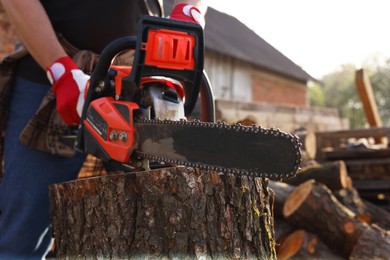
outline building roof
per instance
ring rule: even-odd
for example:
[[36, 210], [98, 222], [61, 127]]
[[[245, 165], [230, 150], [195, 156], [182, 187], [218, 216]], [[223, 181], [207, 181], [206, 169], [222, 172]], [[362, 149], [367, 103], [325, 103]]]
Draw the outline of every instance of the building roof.
[[[305, 82], [309, 80], [316, 80], [300, 67], [272, 46], [253, 31], [233, 16], [220, 12], [209, 6], [206, 16], [205, 39], [205, 45], [206, 49], [244, 61], [259, 67], [264, 70], [275, 73], [297, 80]], [[167, 15], [172, 7], [172, 1], [164, 1], [164, 8]]]

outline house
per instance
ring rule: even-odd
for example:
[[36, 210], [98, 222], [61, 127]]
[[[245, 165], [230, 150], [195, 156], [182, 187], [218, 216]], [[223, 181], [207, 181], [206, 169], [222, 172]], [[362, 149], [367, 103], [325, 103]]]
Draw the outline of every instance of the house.
[[207, 23], [205, 30], [205, 38], [206, 52], [205, 69], [209, 76], [217, 98], [250, 102], [265, 102], [273, 104], [283, 104], [304, 107], [308, 107], [307, 94], [307, 82], [313, 78], [293, 62], [234, 17], [218, 11], [209, 7], [206, 17]]

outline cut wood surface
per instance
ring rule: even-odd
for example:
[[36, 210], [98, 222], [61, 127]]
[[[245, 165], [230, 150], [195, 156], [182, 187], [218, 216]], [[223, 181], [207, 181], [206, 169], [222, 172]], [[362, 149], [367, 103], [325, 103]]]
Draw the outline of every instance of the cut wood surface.
[[283, 241], [279, 242], [280, 244], [281, 245], [277, 247], [277, 255], [278, 259], [283, 260], [288, 259], [297, 254], [300, 249], [304, 246], [305, 240], [305, 233], [307, 233], [303, 230], [301, 229], [293, 232], [283, 239]]
[[319, 164], [313, 165], [302, 168], [300, 172], [294, 178], [286, 179], [285, 182], [292, 185], [298, 185], [308, 180], [313, 179], [325, 185], [332, 190], [338, 190], [350, 187], [351, 184], [348, 179], [348, 174], [346, 166], [344, 161], [340, 160], [336, 161], [326, 162]]
[[304, 161], [309, 160], [315, 159], [317, 150], [316, 143], [316, 137], [315, 133], [310, 131], [305, 130], [303, 131], [299, 131], [295, 133], [299, 138], [302, 145], [302, 158]]
[[318, 236], [307, 231], [303, 229], [299, 229], [291, 233], [281, 241], [278, 243], [277, 250], [277, 256], [279, 260], [290, 259], [330, 259], [334, 260], [343, 259], [343, 258], [335, 254], [331, 250], [328, 246], [324, 244]]
[[286, 219], [297, 227], [302, 228], [318, 235], [330, 247], [332, 247], [335, 252], [344, 257], [348, 257], [360, 236], [369, 225], [355, 219], [355, 214], [340, 203], [326, 186], [312, 181], [307, 181], [296, 188], [291, 194], [285, 203], [283, 212]]
[[283, 211], [284, 203], [295, 188], [295, 187], [289, 184], [281, 182], [275, 181], [269, 181], [268, 186], [274, 194], [273, 198], [273, 202], [271, 206], [273, 205], [273, 209], [275, 216], [279, 217], [283, 217]]
[[136, 173], [116, 174], [82, 179], [50, 186], [51, 210], [57, 258], [101, 258], [122, 259], [151, 257], [155, 259], [166, 258], [200, 258], [204, 257], [236, 259], [241, 258], [245, 259], [254, 258], [275, 259], [276, 255], [272, 213], [270, 207], [270, 195], [266, 181], [259, 178], [239, 177], [231, 175], [219, 175], [218, 173], [183, 167], [176, 167]]

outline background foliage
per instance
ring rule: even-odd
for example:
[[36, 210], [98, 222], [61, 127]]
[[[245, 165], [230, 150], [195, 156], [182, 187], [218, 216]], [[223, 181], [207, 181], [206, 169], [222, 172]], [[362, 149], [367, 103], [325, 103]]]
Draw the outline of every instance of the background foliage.
[[[320, 81], [310, 85], [310, 102], [311, 106], [329, 107], [333, 107], [338, 109], [340, 116], [349, 119], [351, 128], [359, 128], [366, 127], [367, 123], [359, 96], [355, 84], [355, 73], [357, 69], [353, 64], [344, 64], [337, 70], [325, 75]], [[381, 119], [384, 126], [390, 126], [390, 58], [385, 59], [380, 57], [372, 56], [364, 63], [362, 67], [368, 75], [371, 83]]]

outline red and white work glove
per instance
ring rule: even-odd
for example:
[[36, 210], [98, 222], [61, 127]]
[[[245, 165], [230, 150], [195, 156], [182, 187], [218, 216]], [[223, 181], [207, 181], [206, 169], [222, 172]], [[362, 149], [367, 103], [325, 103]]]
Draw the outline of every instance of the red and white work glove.
[[199, 10], [199, 9], [192, 5], [182, 3], [184, 4], [177, 4], [173, 9], [170, 16], [170, 19], [176, 20], [180, 20], [184, 21], [193, 22], [200, 24], [204, 29], [205, 25], [205, 21], [204, 17], [200, 11]]
[[89, 83], [90, 76], [81, 71], [71, 58], [68, 55], [57, 60], [46, 70], [47, 76], [53, 87], [53, 92], [56, 97], [56, 108], [62, 119], [69, 125], [75, 125], [79, 124], [84, 102], [84, 93], [86, 88]]

